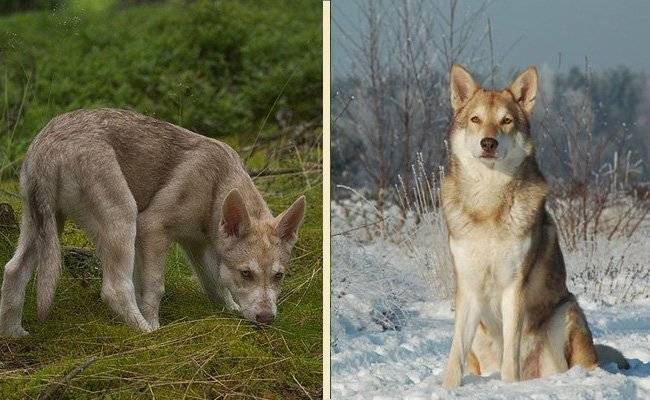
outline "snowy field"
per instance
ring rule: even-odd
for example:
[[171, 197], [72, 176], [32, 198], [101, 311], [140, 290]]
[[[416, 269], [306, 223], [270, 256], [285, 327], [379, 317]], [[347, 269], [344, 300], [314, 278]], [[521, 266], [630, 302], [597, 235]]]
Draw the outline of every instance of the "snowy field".
[[[448, 392], [440, 386], [453, 332], [453, 314], [448, 296], [448, 285], [441, 281], [449, 272], [436, 263], [444, 263], [445, 252], [441, 240], [443, 233], [434, 225], [408, 239], [408, 246], [398, 245], [390, 233], [368, 241], [367, 229], [334, 236], [332, 244], [332, 399], [438, 399], [457, 398], [490, 399], [650, 399], [650, 303], [647, 278], [639, 279], [649, 267], [650, 255], [649, 232], [645, 229], [630, 240], [604, 241], [565, 253], [570, 278], [568, 284], [584, 309], [596, 342], [612, 346], [623, 352], [632, 367], [622, 372], [614, 365], [588, 372], [578, 367], [564, 373], [545, 378], [512, 384], [502, 382], [497, 375], [481, 377], [465, 376], [462, 387]], [[332, 233], [345, 232], [370, 219], [366, 216], [358, 217], [333, 204]]]

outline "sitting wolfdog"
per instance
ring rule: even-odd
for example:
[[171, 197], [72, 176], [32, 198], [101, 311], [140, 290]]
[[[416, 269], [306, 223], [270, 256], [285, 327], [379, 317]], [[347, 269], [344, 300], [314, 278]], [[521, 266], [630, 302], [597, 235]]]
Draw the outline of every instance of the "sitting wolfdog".
[[237, 153], [224, 143], [194, 133], [180, 127], [129, 111], [111, 109], [76, 110], [54, 118], [36, 137], [27, 151], [20, 174], [20, 189], [23, 205], [20, 237], [15, 254], [5, 267], [0, 302], [0, 335], [22, 336], [28, 333], [20, 326], [26, 286], [35, 268], [37, 275], [37, 303], [39, 321], [46, 317], [53, 300], [56, 282], [61, 266], [61, 252], [58, 238], [67, 216], [73, 219], [96, 244], [96, 252], [102, 264], [102, 299], [131, 326], [146, 332], [159, 328], [158, 310], [164, 287], [164, 269], [166, 253], [172, 242], [179, 243], [204, 290], [212, 300], [222, 302], [228, 309], [239, 312], [247, 319], [265, 324], [271, 323], [276, 315], [276, 304], [283, 276], [304, 215], [306, 202], [302, 196], [277, 217], [273, 216], [245, 170]]
[[565, 267], [555, 224], [545, 208], [548, 186], [537, 165], [529, 121], [537, 91], [537, 72], [532, 66], [522, 73], [505, 90], [485, 90], [478, 86], [468, 72], [457, 64], [451, 68], [450, 86], [453, 120], [450, 135], [450, 151], [449, 168], [443, 182], [441, 199], [449, 234], [449, 244], [454, 263], [456, 284], [455, 311], [455, 329], [443, 386], [450, 388], [460, 385], [465, 363], [473, 374], [500, 373], [502, 379], [508, 381], [537, 378], [564, 371], [576, 364], [591, 369], [600, 362], [615, 361], [622, 368], [628, 364], [619, 352], [606, 346], [594, 346], [587, 321], [576, 299], [567, 289]]

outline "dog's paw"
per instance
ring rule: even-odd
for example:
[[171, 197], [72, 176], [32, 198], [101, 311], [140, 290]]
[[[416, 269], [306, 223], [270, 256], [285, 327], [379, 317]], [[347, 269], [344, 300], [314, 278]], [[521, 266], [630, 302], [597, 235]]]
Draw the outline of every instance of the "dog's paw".
[[238, 304], [237, 304], [232, 300], [225, 302], [225, 307], [229, 312], [238, 313], [240, 312], [240, 308]]
[[446, 370], [442, 383], [442, 387], [449, 390], [456, 388], [460, 386], [462, 377], [460, 371], [452, 370]]
[[240, 308], [238, 304], [234, 301], [230, 291], [226, 290], [224, 290], [221, 294], [222, 303], [227, 311], [235, 313], [239, 313], [240, 312]]
[[449, 379], [445, 377], [445, 378], [442, 383], [442, 387], [445, 389], [449, 390], [454, 389], [460, 386], [460, 379]]
[[156, 319], [154, 320], [148, 320], [149, 330], [146, 332], [151, 332], [159, 329], [160, 328], [160, 324], [158, 320]]
[[29, 332], [25, 330], [22, 326], [18, 325], [16, 325], [12, 326], [0, 327], [0, 336], [15, 338], [17, 338], [24, 337], [29, 335]]
[[158, 320], [157, 320], [150, 323], [152, 330], [158, 330], [160, 328], [160, 324]]
[[141, 317], [134, 321], [127, 324], [134, 328], [144, 333], [148, 333], [153, 331], [154, 330], [151, 325], [146, 319]]
[[160, 328], [159, 318], [158, 317], [158, 313], [156, 312], [154, 313], [143, 313], [144, 318], [148, 327], [148, 328], [147, 332], [151, 332], [156, 330]]
[[516, 382], [520, 380], [519, 374], [517, 372], [517, 367], [515, 366], [509, 365], [504, 363], [501, 368], [501, 380], [507, 382]]
[[509, 373], [502, 372], [501, 377], [501, 379], [502, 381], [511, 383], [513, 382], [517, 382], [520, 380], [518, 376], [513, 372]]

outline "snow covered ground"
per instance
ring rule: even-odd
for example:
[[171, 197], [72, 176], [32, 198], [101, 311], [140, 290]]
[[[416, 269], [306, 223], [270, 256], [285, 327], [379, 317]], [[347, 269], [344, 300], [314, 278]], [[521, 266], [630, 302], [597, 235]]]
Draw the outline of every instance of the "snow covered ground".
[[[465, 376], [461, 388], [451, 391], [444, 390], [440, 385], [453, 331], [453, 317], [448, 301], [417, 302], [408, 306], [409, 320], [400, 330], [361, 332], [339, 341], [332, 353], [332, 399], [393, 399], [397, 398], [430, 399], [462, 398], [483, 399], [650, 399], [650, 302], [644, 302], [606, 307], [583, 303], [596, 342], [611, 345], [622, 351], [631, 364], [631, 369], [619, 372], [615, 365], [608, 366], [608, 370], [598, 369], [588, 372], [580, 368], [575, 368], [565, 373], [545, 378], [512, 384], [501, 382], [498, 376], [480, 377]], [[345, 316], [335, 315], [335, 324], [344, 323]]]
[[[335, 236], [332, 245], [332, 399], [436, 399], [459, 398], [486, 399], [650, 399], [650, 301], [647, 297], [649, 281], [636, 279], [633, 285], [625, 284], [631, 275], [628, 271], [643, 271], [650, 267], [650, 247], [646, 231], [624, 244], [618, 243], [597, 244], [596, 251], [565, 252], [570, 276], [576, 277], [580, 270], [610, 271], [606, 273], [587, 274], [569, 280], [570, 289], [575, 292], [585, 311], [596, 342], [612, 346], [623, 352], [632, 367], [622, 372], [614, 365], [588, 372], [580, 368], [546, 378], [511, 384], [501, 382], [498, 376], [480, 377], [466, 376], [460, 388], [448, 392], [440, 386], [453, 331], [453, 316], [449, 300], [445, 300], [445, 286], [436, 281], [441, 275], [432, 275], [431, 270], [441, 270], [426, 264], [436, 261], [423, 251], [436, 247], [430, 232], [423, 232], [424, 236], [411, 241], [422, 249], [412, 252], [384, 238], [362, 243], [352, 234]], [[347, 229], [344, 222], [335, 220], [337, 211], [334, 206], [333, 232]], [[623, 291], [639, 293], [632, 301], [619, 301]], [[607, 265], [617, 265], [620, 272], [613, 272]], [[593, 296], [597, 288], [599, 295]]]

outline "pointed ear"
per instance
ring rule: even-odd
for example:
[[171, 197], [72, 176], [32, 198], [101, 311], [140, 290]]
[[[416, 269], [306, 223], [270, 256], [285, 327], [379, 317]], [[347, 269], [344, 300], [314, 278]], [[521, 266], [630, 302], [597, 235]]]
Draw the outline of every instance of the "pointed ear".
[[455, 113], [462, 108], [479, 88], [469, 72], [464, 68], [458, 64], [453, 64], [450, 73], [450, 87], [451, 103], [454, 113]]
[[250, 219], [243, 198], [237, 189], [232, 189], [226, 197], [223, 203], [222, 208], [221, 220], [220, 224], [228, 236], [233, 235], [237, 237], [243, 237], [247, 232], [250, 226]]
[[533, 66], [529, 66], [526, 70], [519, 74], [519, 75], [511, 84], [508, 89], [513, 95], [515, 99], [520, 105], [526, 114], [530, 114], [533, 108], [537, 91], [537, 85], [538, 77], [536, 68]]
[[278, 235], [282, 240], [293, 243], [297, 238], [297, 232], [303, 222], [306, 205], [306, 201], [304, 196], [301, 196], [286, 210], [277, 217], [278, 221], [276, 229]]

